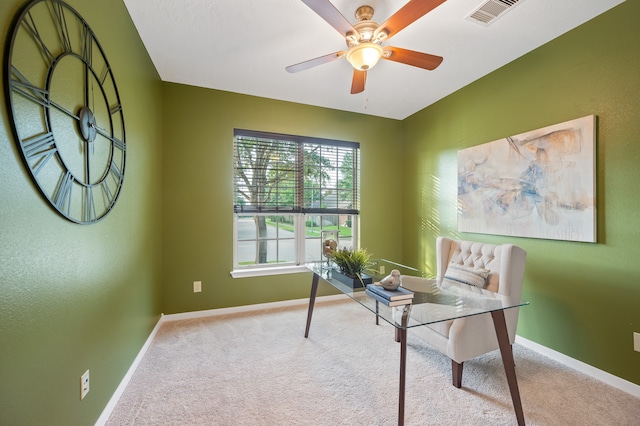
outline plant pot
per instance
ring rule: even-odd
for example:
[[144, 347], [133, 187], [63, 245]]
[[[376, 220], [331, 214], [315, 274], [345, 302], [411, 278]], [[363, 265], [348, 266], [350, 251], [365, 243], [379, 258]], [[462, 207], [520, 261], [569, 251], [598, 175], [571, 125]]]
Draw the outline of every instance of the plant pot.
[[367, 284], [371, 284], [373, 281], [372, 277], [366, 274], [362, 274], [362, 281], [357, 277], [351, 277], [346, 275], [337, 269], [332, 269], [332, 277], [345, 284], [352, 288], [361, 288], [366, 287]]

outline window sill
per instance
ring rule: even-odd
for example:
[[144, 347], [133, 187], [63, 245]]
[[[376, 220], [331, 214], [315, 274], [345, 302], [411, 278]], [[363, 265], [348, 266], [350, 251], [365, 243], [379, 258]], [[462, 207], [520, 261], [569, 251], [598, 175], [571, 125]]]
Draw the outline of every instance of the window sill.
[[243, 278], [278, 275], [298, 273], [307, 272], [311, 272], [308, 268], [302, 265], [296, 266], [285, 266], [281, 267], [259, 268], [250, 268], [230, 271], [233, 278]]

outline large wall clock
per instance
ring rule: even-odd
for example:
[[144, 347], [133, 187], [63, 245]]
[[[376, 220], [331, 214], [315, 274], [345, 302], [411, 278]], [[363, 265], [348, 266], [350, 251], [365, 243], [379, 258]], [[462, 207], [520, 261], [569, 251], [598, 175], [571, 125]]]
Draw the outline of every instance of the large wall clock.
[[25, 4], [16, 14], [8, 35], [5, 50], [5, 87], [7, 104], [15, 140], [27, 169], [40, 192], [51, 206], [66, 219], [81, 224], [91, 224], [103, 219], [114, 207], [123, 186], [126, 150], [124, 116], [114, 76], [106, 56], [95, 34], [79, 13], [61, 0], [33, 0]]

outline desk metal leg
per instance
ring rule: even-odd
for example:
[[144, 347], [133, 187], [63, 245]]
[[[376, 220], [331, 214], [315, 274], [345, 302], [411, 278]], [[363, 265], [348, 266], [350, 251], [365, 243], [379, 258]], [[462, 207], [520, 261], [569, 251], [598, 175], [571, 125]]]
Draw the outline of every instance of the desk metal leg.
[[503, 309], [491, 312], [502, 358], [515, 411], [517, 420], [519, 426], [525, 426], [524, 416], [515, 372], [515, 365], [512, 347], [510, 343]]
[[412, 304], [402, 306], [402, 312], [400, 322], [397, 324], [401, 325], [395, 327], [396, 340], [400, 342], [400, 361], [399, 394], [398, 422], [398, 426], [404, 426], [405, 395], [406, 373], [407, 343], [407, 328], [409, 320], [411, 308]]
[[398, 426], [404, 426], [405, 391], [406, 375], [407, 330], [406, 328], [396, 328], [396, 333], [399, 334], [400, 348], [400, 366], [399, 389], [399, 397], [398, 420]]
[[305, 338], [307, 338], [309, 333], [310, 325], [316, 297], [319, 280], [319, 276], [314, 273], [312, 281], [310, 297], [308, 311], [305, 334]]

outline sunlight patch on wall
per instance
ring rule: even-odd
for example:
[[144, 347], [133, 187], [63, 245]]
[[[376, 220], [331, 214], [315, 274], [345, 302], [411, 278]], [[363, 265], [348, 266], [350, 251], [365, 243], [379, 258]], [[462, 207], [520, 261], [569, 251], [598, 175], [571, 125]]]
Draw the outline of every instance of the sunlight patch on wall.
[[438, 168], [437, 172], [439, 177], [439, 189], [438, 193], [434, 193], [434, 200], [437, 200], [437, 209], [443, 216], [440, 222], [440, 235], [446, 236], [450, 238], [459, 239], [460, 235], [457, 231], [457, 211], [458, 207], [457, 196], [457, 151], [443, 151], [439, 157]]

